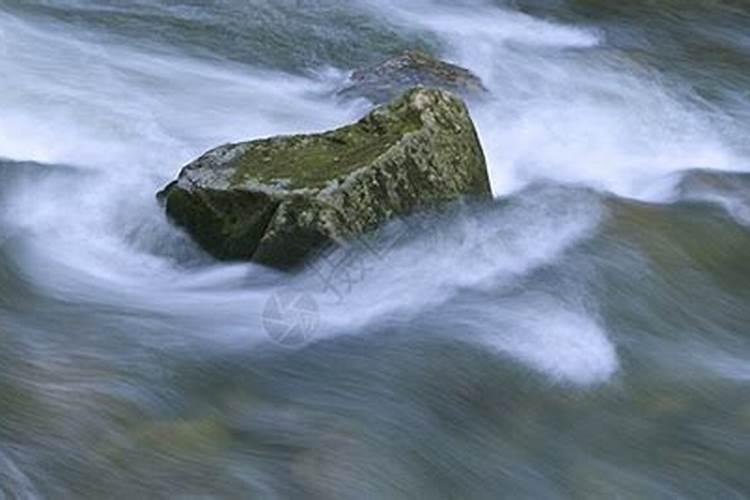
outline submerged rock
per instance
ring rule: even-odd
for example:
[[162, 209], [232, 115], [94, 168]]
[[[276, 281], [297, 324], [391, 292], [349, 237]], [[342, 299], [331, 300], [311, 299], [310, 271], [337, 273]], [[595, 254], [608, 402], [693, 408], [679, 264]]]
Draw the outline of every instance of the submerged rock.
[[327, 133], [278, 137], [222, 146], [207, 153], [182, 169], [178, 178], [159, 194], [171, 219], [186, 229], [207, 252], [222, 260], [250, 260], [280, 268], [289, 268], [299, 264], [315, 250], [333, 242], [341, 242], [373, 229], [390, 218], [467, 195], [490, 199], [491, 191], [484, 156], [467, 109], [461, 100], [446, 91], [415, 88], [388, 105], [374, 110], [357, 123]]
[[700, 201], [717, 204], [725, 209], [735, 220], [744, 225], [750, 225], [750, 173], [703, 170], [693, 170], [684, 173], [677, 187], [677, 192], [681, 200]]
[[750, 196], [750, 173], [742, 172], [733, 172], [699, 169], [695, 169], [683, 173], [677, 188], [680, 195], [687, 198], [699, 196], [705, 194], [732, 194], [741, 195], [746, 197]]
[[376, 104], [382, 104], [389, 101], [408, 89], [418, 85], [446, 90], [467, 97], [487, 92], [480, 78], [467, 69], [441, 61], [419, 51], [408, 51], [398, 56], [387, 60], [377, 65], [355, 71], [350, 78], [349, 85], [340, 91], [339, 95], [346, 97], [364, 97]]

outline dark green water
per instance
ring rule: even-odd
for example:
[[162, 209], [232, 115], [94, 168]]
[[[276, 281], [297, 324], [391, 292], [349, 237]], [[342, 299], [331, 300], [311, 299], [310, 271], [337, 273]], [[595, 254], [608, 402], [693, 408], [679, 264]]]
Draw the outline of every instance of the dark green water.
[[[393, 1], [277, 0], [148, 1], [0, 0], [0, 244], [0, 500], [135, 498], [324, 499], [663, 499], [750, 498], [750, 243], [750, 35], [750, 3], [735, 1]], [[392, 224], [377, 236], [323, 258], [297, 277], [281, 276], [256, 266], [215, 264], [166, 222], [153, 196], [189, 160], [210, 147], [232, 140], [329, 128], [358, 118], [368, 105], [334, 97], [349, 70], [417, 46], [474, 69], [492, 92], [489, 100], [469, 103], [485, 149], [497, 198], [493, 204], [457, 207]]]

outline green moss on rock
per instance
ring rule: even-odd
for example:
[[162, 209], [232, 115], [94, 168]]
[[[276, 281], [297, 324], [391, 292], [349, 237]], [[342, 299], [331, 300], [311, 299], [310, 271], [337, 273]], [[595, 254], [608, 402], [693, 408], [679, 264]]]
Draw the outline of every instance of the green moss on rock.
[[171, 219], [186, 229], [202, 247], [217, 258], [231, 260], [251, 260], [276, 267], [289, 268], [301, 263], [311, 252], [329, 243], [342, 241], [375, 228], [392, 217], [467, 195], [482, 198], [491, 196], [484, 156], [467, 109], [460, 99], [446, 91], [417, 88], [406, 93], [386, 106], [376, 109], [357, 123], [321, 134], [278, 137], [224, 146], [214, 149], [184, 168], [177, 179], [159, 194]]
[[322, 134], [281, 137], [257, 141], [236, 160], [234, 174], [231, 181], [233, 186], [241, 185], [247, 181], [276, 182], [281, 186], [293, 188], [322, 186], [327, 182], [369, 164], [398, 142], [405, 134], [419, 129], [422, 125], [418, 114], [408, 109], [397, 109], [368, 115], [358, 123]]

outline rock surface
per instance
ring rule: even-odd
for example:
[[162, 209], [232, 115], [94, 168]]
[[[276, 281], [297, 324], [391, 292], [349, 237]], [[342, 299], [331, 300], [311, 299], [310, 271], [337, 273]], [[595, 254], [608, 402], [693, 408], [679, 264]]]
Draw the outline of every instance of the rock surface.
[[441, 61], [419, 51], [409, 51], [371, 67], [355, 71], [350, 78], [349, 85], [340, 91], [339, 95], [345, 97], [364, 97], [376, 104], [384, 104], [405, 91], [418, 85], [446, 90], [467, 97], [485, 93], [486, 89], [479, 78], [467, 69]]
[[222, 146], [207, 153], [182, 169], [178, 178], [159, 194], [171, 219], [185, 228], [204, 249], [217, 258], [225, 260], [250, 260], [279, 268], [290, 268], [300, 264], [315, 250], [333, 242], [342, 242], [373, 229], [390, 218], [468, 195], [479, 198], [491, 198], [491, 191], [484, 156], [467, 109], [461, 100], [446, 91], [417, 88], [406, 93], [386, 106], [375, 109], [357, 123], [327, 133], [278, 137]]

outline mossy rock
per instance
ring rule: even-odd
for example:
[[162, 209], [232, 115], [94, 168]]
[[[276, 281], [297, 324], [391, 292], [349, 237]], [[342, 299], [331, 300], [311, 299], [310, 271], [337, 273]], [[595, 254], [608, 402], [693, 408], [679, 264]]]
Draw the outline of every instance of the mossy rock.
[[291, 268], [304, 262], [312, 252], [332, 243], [341, 243], [376, 228], [391, 218], [462, 197], [492, 198], [484, 156], [467, 109], [459, 98], [442, 90], [414, 88], [384, 107], [377, 108], [355, 124], [321, 134], [278, 137], [222, 146], [207, 153], [182, 169], [178, 178], [159, 194], [171, 219], [186, 229], [206, 251], [221, 260], [249, 260], [279, 268]]
[[396, 97], [403, 92], [418, 85], [446, 90], [467, 97], [481, 95], [487, 91], [480, 78], [470, 71], [462, 67], [439, 60], [421, 51], [408, 51], [371, 67], [361, 69], [353, 72], [347, 85], [338, 94], [344, 97], [363, 97], [376, 104], [383, 104]]

